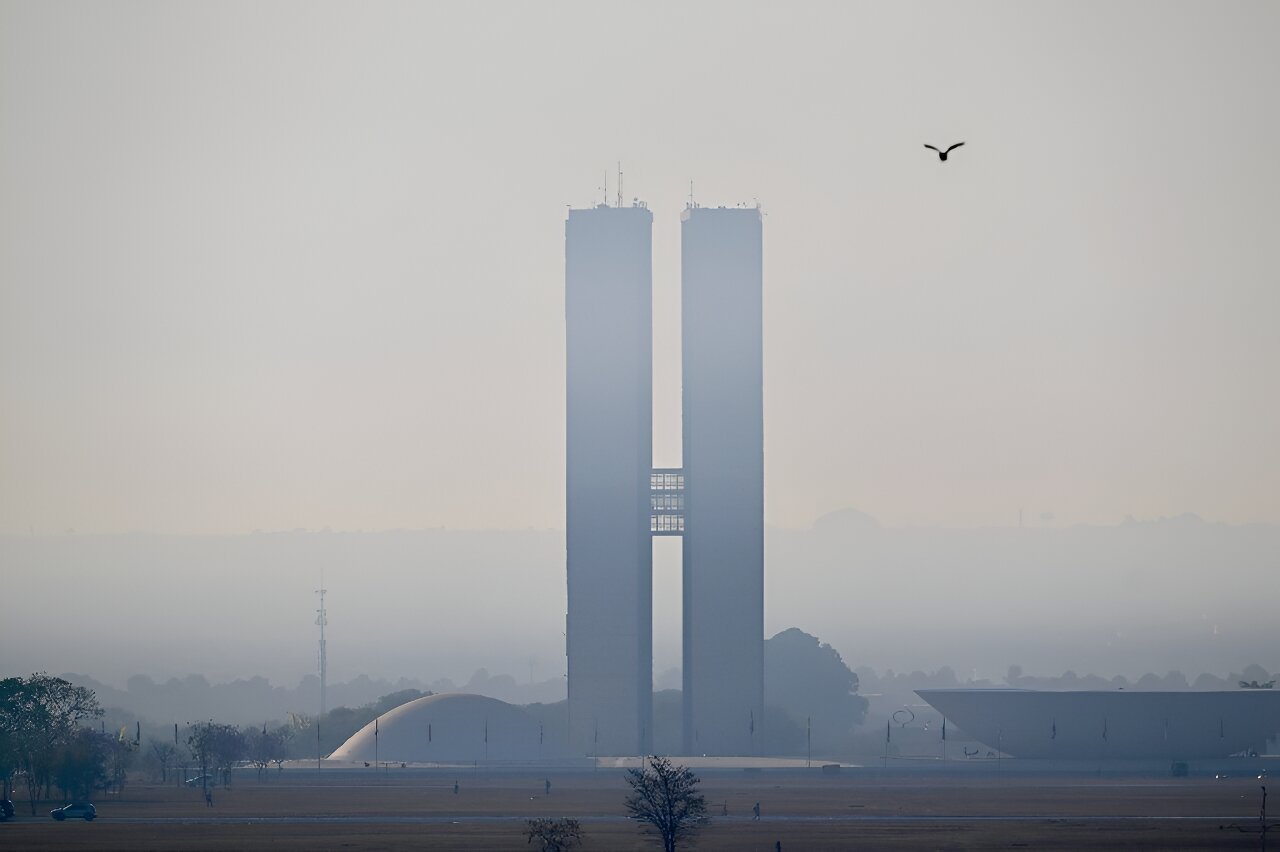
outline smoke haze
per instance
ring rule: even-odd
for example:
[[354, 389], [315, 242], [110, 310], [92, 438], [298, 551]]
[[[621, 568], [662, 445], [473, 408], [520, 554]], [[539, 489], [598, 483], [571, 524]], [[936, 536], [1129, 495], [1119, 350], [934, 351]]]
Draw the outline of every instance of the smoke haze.
[[[680, 465], [679, 211], [686, 202], [763, 205], [766, 633], [796, 626], [836, 646], [850, 665], [1000, 674], [1013, 663], [1030, 673], [1277, 670], [1276, 571], [1280, 566], [1280, 365], [1279, 112], [1274, 107], [1280, 4], [1242, 2], [876, 4], [862, 3], [6, 3], [0, 20], [0, 674], [78, 671], [118, 684], [131, 675], [266, 676], [287, 684], [316, 671], [315, 588], [330, 589], [330, 676], [468, 680], [476, 667], [541, 681], [563, 676], [565, 592], [564, 209], [614, 198], [620, 160], [626, 191], [654, 211], [654, 465]], [[679, 547], [655, 544], [655, 670], [679, 666]], [[967, 141], [944, 165], [921, 145]]]
[[[316, 628], [312, 625], [321, 570], [328, 590], [330, 677], [336, 682], [363, 676], [467, 683], [477, 668], [539, 683], [564, 675], [564, 537], [557, 531], [425, 531], [372, 533], [291, 532], [233, 537], [128, 536], [0, 539], [0, 561], [7, 565], [5, 635], [39, 638], [0, 645], [0, 671], [80, 671], [120, 685], [137, 673], [159, 680], [198, 672], [215, 682], [259, 674], [288, 687], [316, 670]], [[1280, 527], [1211, 524], [1191, 516], [1106, 527], [943, 529], [886, 528], [849, 509], [822, 518], [812, 530], [769, 529], [766, 536], [766, 636], [795, 625], [833, 645], [852, 667], [932, 671], [948, 665], [962, 677], [1001, 678], [1011, 664], [1031, 674], [1090, 673], [1133, 677], [1177, 669], [1192, 679], [1203, 671], [1222, 675], [1253, 662], [1277, 671], [1274, 574]], [[680, 665], [679, 549], [659, 547], [655, 552], [655, 674]], [[50, 630], [52, 612], [66, 630]]]
[[[606, 197], [598, 188], [621, 160], [627, 197], [644, 197], [655, 214], [655, 465], [679, 465], [678, 213], [691, 193], [707, 205], [764, 204], [766, 518], [775, 526], [808, 527], [821, 514], [852, 504], [895, 526], [1014, 526], [1019, 509], [1070, 524], [1195, 513], [1214, 521], [1280, 523], [1280, 396], [1263, 391], [1280, 356], [1277, 220], [1280, 114], [1270, 107], [1280, 9], [1267, 3], [987, 4], [601, 4], [13, 3], [0, 7], [0, 525], [6, 533], [248, 533], [255, 529], [562, 528], [564, 507], [564, 209]], [[966, 140], [946, 164], [921, 146]]]

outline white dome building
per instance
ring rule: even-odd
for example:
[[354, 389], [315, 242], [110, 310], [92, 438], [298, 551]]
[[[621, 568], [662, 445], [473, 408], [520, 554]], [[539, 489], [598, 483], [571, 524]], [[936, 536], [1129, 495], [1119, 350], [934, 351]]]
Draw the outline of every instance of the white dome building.
[[358, 731], [329, 756], [332, 761], [369, 762], [378, 761], [424, 763], [469, 763], [475, 761], [531, 761], [552, 755], [544, 749], [542, 729], [539, 722], [519, 707], [491, 698], [473, 694], [446, 693], [427, 696], [408, 702], [384, 714]]

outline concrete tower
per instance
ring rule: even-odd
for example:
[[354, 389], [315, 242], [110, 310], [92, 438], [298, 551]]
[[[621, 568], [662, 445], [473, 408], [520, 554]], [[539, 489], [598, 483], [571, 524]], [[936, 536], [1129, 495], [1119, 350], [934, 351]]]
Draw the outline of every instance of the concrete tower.
[[641, 754], [652, 749], [652, 548], [650, 528], [650, 481], [652, 461], [652, 375], [651, 214], [645, 207], [600, 207], [570, 211], [566, 225], [567, 473], [567, 562], [568, 608], [566, 629], [570, 749], [577, 754]]
[[692, 754], [755, 754], [760, 750], [763, 718], [763, 447], [762, 364], [762, 223], [759, 209], [689, 207], [682, 215], [683, 468], [686, 486], [683, 549], [683, 683], [685, 752]]
[[688, 208], [682, 218], [683, 468], [652, 468], [652, 399], [651, 216], [645, 206], [571, 209], [566, 228], [568, 670], [570, 750], [578, 754], [638, 754], [652, 749], [652, 536], [683, 535], [684, 747], [689, 754], [758, 754], [763, 734], [763, 421], [762, 398], [762, 226], [758, 209]]

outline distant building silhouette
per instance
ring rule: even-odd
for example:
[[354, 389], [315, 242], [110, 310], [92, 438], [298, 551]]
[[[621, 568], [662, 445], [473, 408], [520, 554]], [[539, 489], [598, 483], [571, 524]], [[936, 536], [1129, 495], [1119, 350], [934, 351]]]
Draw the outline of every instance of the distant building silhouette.
[[763, 417], [762, 394], [762, 230], [759, 209], [688, 207], [682, 217], [683, 468], [652, 468], [652, 336], [651, 213], [641, 205], [570, 210], [566, 227], [567, 473], [566, 481], [568, 614], [566, 623], [570, 749], [577, 754], [634, 754], [652, 751], [652, 535], [683, 535], [684, 746], [689, 753], [748, 754], [759, 752], [763, 720]]

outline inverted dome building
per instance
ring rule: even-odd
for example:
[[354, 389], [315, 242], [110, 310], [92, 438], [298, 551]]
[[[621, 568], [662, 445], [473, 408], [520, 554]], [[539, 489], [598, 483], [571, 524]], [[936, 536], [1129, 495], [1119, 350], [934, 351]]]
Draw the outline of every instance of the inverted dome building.
[[1267, 741], [1280, 733], [1280, 690], [1154, 692], [1134, 691], [1048, 691], [1017, 689], [917, 689], [918, 695], [966, 733], [989, 747], [1015, 757], [1039, 759], [1137, 760], [1165, 759], [1180, 760], [1218, 758], [1245, 752], [1265, 752]]
[[360, 762], [384, 761], [414, 763], [469, 763], [475, 761], [533, 761], [544, 757], [543, 732], [539, 722], [519, 707], [491, 698], [474, 694], [447, 693], [427, 696], [406, 703], [382, 715], [359, 730], [330, 755], [330, 760]]

